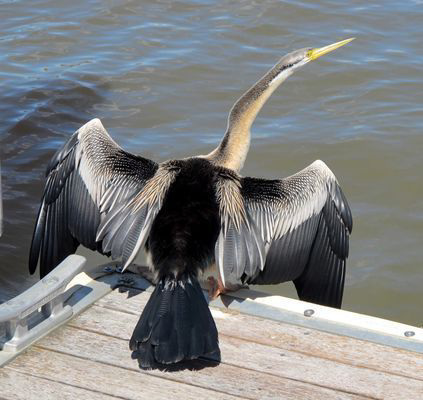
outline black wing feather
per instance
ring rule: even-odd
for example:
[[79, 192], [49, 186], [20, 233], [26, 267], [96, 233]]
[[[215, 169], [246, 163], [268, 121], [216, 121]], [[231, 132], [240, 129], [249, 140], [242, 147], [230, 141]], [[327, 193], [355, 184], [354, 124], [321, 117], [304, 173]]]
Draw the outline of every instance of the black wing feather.
[[[158, 165], [152, 161], [123, 151], [109, 136], [98, 119], [89, 122], [72, 135], [68, 141], [52, 158], [47, 169], [47, 180], [32, 240], [29, 259], [29, 269], [31, 274], [35, 272], [38, 260], [40, 258], [40, 274], [42, 278], [71, 253], [75, 253], [79, 243], [92, 250], [108, 253], [108, 249], [103, 251], [102, 244], [97, 239], [97, 232], [102, 219], [133, 197], [156, 172]], [[100, 201], [107, 190], [113, 202], [104, 206]]]
[[[349, 246], [349, 238], [352, 228], [352, 217], [347, 201], [333, 174], [323, 162], [317, 161], [302, 171], [288, 178], [281, 180], [270, 180], [251, 178], [241, 178], [241, 191], [247, 216], [237, 230], [234, 223], [229, 223], [226, 233], [222, 231], [216, 249], [216, 261], [225, 281], [229, 278], [232, 284], [234, 279], [233, 271], [237, 271], [235, 278], [242, 282], [253, 284], [274, 284], [293, 280], [300, 299], [335, 307], [341, 307], [345, 275], [345, 261], [348, 256]], [[260, 249], [265, 249], [265, 263], [261, 262], [258, 256]], [[251, 241], [252, 236], [260, 240]]]

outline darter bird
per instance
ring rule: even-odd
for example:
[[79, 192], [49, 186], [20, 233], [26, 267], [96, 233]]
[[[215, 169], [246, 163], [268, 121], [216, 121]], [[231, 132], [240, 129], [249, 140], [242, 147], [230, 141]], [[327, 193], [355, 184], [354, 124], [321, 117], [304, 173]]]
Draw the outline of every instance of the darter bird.
[[130, 265], [139, 251], [145, 250], [154, 273], [156, 287], [144, 309], [130, 341], [130, 347], [142, 368], [154, 368], [201, 357], [220, 359], [217, 329], [198, 281], [199, 273], [216, 266], [219, 278], [212, 296], [239, 284], [273, 284], [293, 280], [300, 299], [339, 308], [342, 301], [349, 236], [352, 228], [352, 217], [347, 201], [334, 175], [324, 162], [316, 161], [301, 171], [287, 178], [272, 180], [240, 176], [250, 143], [250, 128], [258, 113], [275, 89], [297, 69], [352, 40], [348, 39], [322, 48], [297, 50], [285, 56], [236, 102], [229, 113], [227, 131], [218, 147], [209, 154], [158, 163], [125, 151], [114, 142], [98, 119], [93, 119], [80, 128], [53, 157], [47, 168], [47, 180], [34, 232], [29, 259], [29, 270], [33, 274], [39, 261], [41, 278], [81, 245], [121, 260], [124, 269]]

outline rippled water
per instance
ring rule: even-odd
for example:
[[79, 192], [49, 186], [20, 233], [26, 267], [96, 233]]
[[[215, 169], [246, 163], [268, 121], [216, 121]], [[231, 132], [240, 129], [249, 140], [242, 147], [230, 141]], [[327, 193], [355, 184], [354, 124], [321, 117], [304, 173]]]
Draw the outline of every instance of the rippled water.
[[[0, 129], [5, 221], [4, 235], [0, 240], [0, 301], [23, 290], [35, 281], [27, 275], [27, 256], [35, 217], [44, 182], [43, 175], [46, 164], [54, 151], [81, 125], [93, 117], [99, 117], [115, 139], [126, 149], [160, 161], [171, 158], [208, 152], [218, 143], [225, 129], [227, 113], [237, 97], [255, 81], [285, 53], [301, 47], [319, 47], [354, 35], [357, 40], [297, 72], [276, 92], [260, 114], [253, 128], [253, 141], [243, 174], [266, 177], [282, 177], [297, 171], [318, 158], [325, 160], [337, 176], [350, 202], [354, 217], [354, 225], [343, 307], [347, 309], [419, 325], [423, 324], [422, 298], [423, 286], [423, 188], [423, 94], [423, 5], [421, 1], [385, 1], [376, 6], [364, 1], [337, 2], [265, 1], [160, 1], [145, 3], [134, 1], [0, 1], [0, 105], [1, 125]], [[268, 289], [272, 292], [296, 296], [289, 283]]]

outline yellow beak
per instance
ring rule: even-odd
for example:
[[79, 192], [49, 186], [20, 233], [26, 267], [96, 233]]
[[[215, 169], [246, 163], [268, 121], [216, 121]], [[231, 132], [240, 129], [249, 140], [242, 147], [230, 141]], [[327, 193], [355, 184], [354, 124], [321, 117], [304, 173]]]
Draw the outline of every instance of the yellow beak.
[[315, 60], [320, 57], [354, 40], [356, 38], [350, 38], [345, 40], [344, 40], [324, 47], [312, 49], [308, 51], [307, 56], [310, 60]]

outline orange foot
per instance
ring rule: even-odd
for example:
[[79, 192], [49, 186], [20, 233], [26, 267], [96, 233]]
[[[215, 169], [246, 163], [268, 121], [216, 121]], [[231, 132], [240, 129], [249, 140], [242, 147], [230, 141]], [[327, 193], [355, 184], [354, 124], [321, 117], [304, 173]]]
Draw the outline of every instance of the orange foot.
[[209, 300], [211, 301], [216, 299], [219, 295], [228, 293], [236, 291], [242, 288], [247, 288], [248, 290], [248, 285], [236, 284], [227, 284], [227, 286], [224, 286], [222, 281], [219, 276], [217, 280], [212, 276], [211, 276], [207, 278], [207, 280], [210, 286], [209, 291]]
[[221, 294], [225, 294], [227, 291], [222, 282], [220, 278], [216, 279], [212, 276], [208, 276], [207, 280], [210, 286], [209, 291], [209, 299], [210, 301], [214, 300]]

